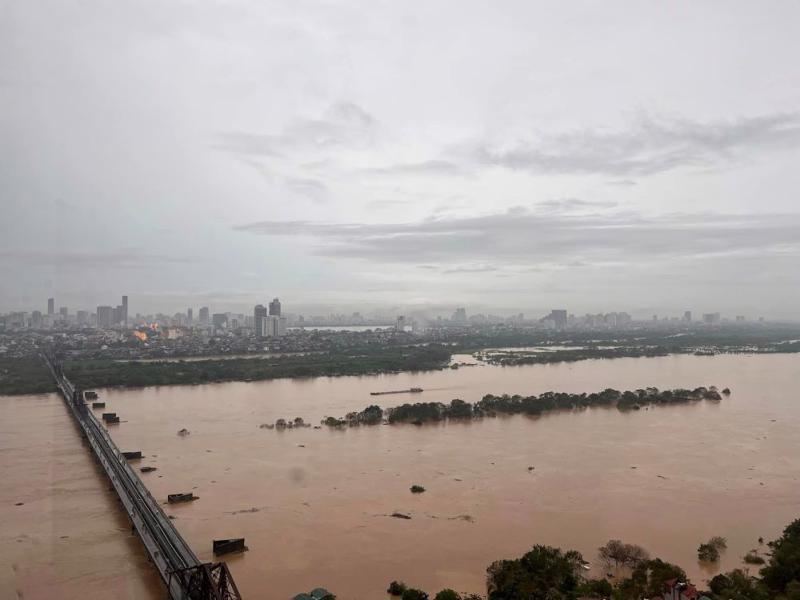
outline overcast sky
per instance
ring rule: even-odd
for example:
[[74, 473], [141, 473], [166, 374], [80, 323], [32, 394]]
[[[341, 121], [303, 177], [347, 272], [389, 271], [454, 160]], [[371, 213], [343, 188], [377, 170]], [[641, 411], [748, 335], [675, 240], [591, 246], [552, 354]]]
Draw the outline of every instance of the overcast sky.
[[447, 307], [462, 303], [471, 311], [541, 311], [563, 306], [576, 313], [621, 310], [677, 314], [685, 309], [783, 317], [800, 317], [800, 35], [800, 2], [640, 2], [438, 2], [96, 1], [0, 1], [0, 311], [44, 309], [48, 295], [72, 310], [115, 303], [127, 292], [133, 313], [208, 305], [215, 311], [243, 309], [279, 295], [289, 310], [390, 306]]

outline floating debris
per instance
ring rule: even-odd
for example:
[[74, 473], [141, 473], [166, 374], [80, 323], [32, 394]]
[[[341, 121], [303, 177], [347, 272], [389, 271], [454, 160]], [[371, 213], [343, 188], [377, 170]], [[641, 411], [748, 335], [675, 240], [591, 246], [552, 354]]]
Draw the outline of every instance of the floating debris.
[[255, 513], [260, 512], [261, 509], [256, 507], [252, 507], [247, 509], [242, 509], [228, 512], [228, 514], [232, 515], [248, 513]]
[[447, 520], [458, 520], [472, 523], [476, 522], [473, 516], [466, 514], [462, 514], [464, 515], [459, 515], [451, 517], [448, 517]]
[[230, 539], [212, 540], [213, 554], [218, 555], [227, 554], [237, 552], [243, 552], [248, 550], [248, 548], [245, 544], [245, 538], [234, 538]]
[[191, 492], [187, 493], [177, 493], [168, 495], [168, 503], [180, 503], [193, 501], [199, 498]]

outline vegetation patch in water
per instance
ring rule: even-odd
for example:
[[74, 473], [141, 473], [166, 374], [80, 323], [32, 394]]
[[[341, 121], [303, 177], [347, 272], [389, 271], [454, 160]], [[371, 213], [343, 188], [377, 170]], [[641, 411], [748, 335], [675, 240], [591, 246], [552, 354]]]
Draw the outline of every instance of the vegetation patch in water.
[[488, 394], [474, 404], [456, 398], [448, 404], [433, 402], [408, 403], [383, 410], [378, 405], [370, 405], [362, 411], [349, 413], [342, 418], [326, 417], [321, 423], [330, 427], [339, 427], [380, 424], [385, 421], [390, 424], [407, 423], [419, 425], [423, 423], [491, 417], [501, 414], [517, 414], [538, 415], [557, 410], [571, 410], [591, 407], [614, 406], [621, 410], [638, 410], [647, 406], [685, 404], [707, 400], [718, 401], [723, 398], [715, 386], [686, 389], [660, 390], [654, 387], [622, 392], [611, 388], [595, 393], [586, 394], [547, 392], [538, 396], [504, 395], [499, 396]]

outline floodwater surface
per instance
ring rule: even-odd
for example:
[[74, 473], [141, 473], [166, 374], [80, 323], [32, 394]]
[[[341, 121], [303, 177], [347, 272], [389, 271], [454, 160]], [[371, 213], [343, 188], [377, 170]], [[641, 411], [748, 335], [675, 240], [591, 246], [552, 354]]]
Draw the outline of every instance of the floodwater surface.
[[[800, 355], [727, 355], [711, 357], [682, 356], [586, 361], [565, 364], [504, 367], [488, 365], [426, 373], [100, 391], [102, 398], [124, 421], [110, 430], [121, 450], [140, 450], [146, 455], [139, 465], [155, 465], [159, 470], [142, 476], [157, 499], [174, 492], [194, 491], [200, 500], [166, 509], [201, 560], [212, 560], [212, 539], [245, 536], [249, 552], [226, 558], [244, 598], [285, 598], [324, 585], [343, 599], [383, 598], [387, 584], [395, 578], [433, 593], [446, 586], [464, 592], [485, 593], [485, 568], [496, 559], [517, 557], [539, 542], [579, 550], [594, 564], [588, 574], [600, 576], [607, 570], [595, 562], [597, 547], [613, 537], [645, 546], [651, 554], [681, 565], [699, 585], [717, 571], [741, 566], [741, 557], [752, 548], [765, 552], [757, 538], [774, 539], [791, 520], [800, 517], [800, 406]], [[605, 408], [558, 412], [537, 418], [514, 416], [446, 424], [377, 426], [336, 430], [307, 428], [283, 431], [261, 429], [258, 425], [299, 416], [316, 425], [323, 416], [339, 416], [377, 402], [384, 406], [417, 401], [479, 400], [485, 393], [538, 394], [545, 391], [590, 392], [612, 387], [622, 390], [648, 386], [693, 388], [702, 385], [732, 388], [733, 394], [725, 400], [626, 412]], [[715, 534], [728, 538], [728, 548], [717, 568], [697, 564], [696, 546]], [[370, 397], [369, 392], [424, 387], [423, 394]], [[86, 499], [87, 505], [108, 506], [107, 493], [102, 501]], [[421, 495], [408, 491], [414, 483], [427, 488]], [[191, 430], [188, 436], [176, 435], [180, 428]], [[99, 576], [109, 567], [95, 564]], [[393, 518], [395, 511], [412, 519]]]
[[58, 395], [0, 397], [0, 600], [63, 600], [164, 598], [163, 586], [138, 540], [130, 531], [130, 523], [109, 487], [103, 472], [97, 465]]

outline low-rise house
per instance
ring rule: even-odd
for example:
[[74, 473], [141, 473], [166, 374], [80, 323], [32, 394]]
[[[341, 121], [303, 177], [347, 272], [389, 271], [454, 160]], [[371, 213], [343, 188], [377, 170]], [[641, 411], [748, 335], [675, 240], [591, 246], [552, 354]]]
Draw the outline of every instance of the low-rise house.
[[676, 579], [672, 579], [665, 582], [662, 596], [653, 598], [652, 600], [710, 600], [708, 597], [700, 593], [695, 586], [688, 582], [681, 582]]

